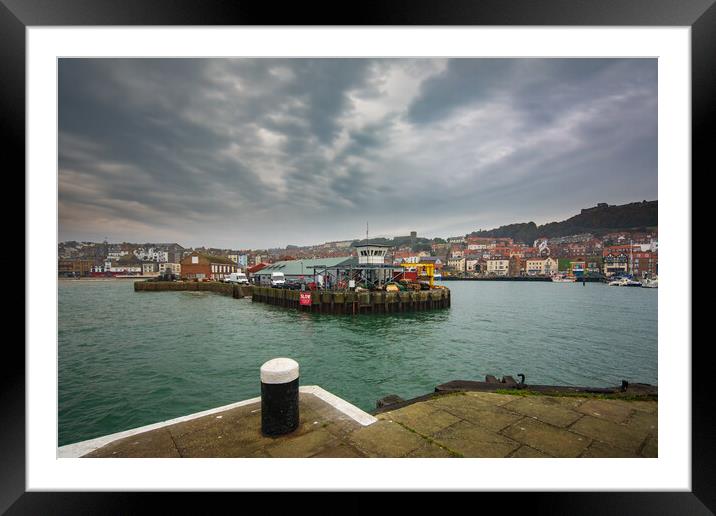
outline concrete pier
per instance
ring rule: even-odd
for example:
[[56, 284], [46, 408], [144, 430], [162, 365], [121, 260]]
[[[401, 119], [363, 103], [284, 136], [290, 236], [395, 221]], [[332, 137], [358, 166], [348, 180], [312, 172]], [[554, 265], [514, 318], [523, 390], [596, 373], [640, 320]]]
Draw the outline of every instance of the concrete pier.
[[187, 282], [139, 281], [134, 283], [134, 291], [208, 291], [232, 296], [236, 298], [251, 297], [252, 301], [258, 302], [315, 313], [356, 315], [365, 314], [397, 313], [440, 309], [450, 307], [451, 299], [450, 290], [446, 288], [418, 291], [393, 292], [375, 291], [310, 291], [311, 300], [310, 304], [302, 305], [300, 299], [301, 291], [249, 285], [235, 285], [217, 282]]
[[386, 407], [371, 415], [317, 386], [300, 387], [300, 424], [294, 433], [276, 437], [266, 436], [261, 433], [261, 404], [258, 398], [144, 427], [61, 447], [58, 451], [58, 457], [317, 457], [425, 457], [503, 457], [526, 458], [572, 457], [658, 457], [658, 413], [656, 400], [604, 399], [594, 395], [572, 396], [516, 395], [489, 392], [467, 391], [429, 394], [421, 399]]

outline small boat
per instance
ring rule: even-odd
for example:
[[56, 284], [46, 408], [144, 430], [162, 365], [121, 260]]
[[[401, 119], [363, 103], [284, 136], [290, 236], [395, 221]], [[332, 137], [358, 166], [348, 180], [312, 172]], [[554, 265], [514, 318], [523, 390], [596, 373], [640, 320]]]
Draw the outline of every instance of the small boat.
[[643, 281], [643, 282], [641, 286], [644, 288], [658, 288], [658, 278], [648, 278]]
[[631, 287], [641, 287], [642, 283], [638, 281], [636, 281], [632, 279], [627, 278], [622, 286]]
[[607, 284], [610, 286], [615, 286], [636, 287], [641, 287], [642, 283], [634, 280], [627, 277], [622, 277], [611, 281]]
[[576, 281], [576, 277], [569, 277], [565, 275], [554, 275], [550, 278], [552, 282], [565, 283], [571, 283]]

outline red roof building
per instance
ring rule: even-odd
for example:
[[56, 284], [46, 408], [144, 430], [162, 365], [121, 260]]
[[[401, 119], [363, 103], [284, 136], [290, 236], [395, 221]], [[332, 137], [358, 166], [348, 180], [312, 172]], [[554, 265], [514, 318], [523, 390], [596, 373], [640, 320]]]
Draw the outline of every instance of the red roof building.
[[658, 275], [658, 254], [648, 251], [644, 252], [641, 251], [637, 252], [633, 252], [631, 256], [631, 272], [634, 277], [643, 278], [647, 277], [652, 278]]
[[249, 274], [252, 274], [257, 272], [265, 268], [268, 264], [262, 262], [253, 266], [249, 267], [246, 269]]

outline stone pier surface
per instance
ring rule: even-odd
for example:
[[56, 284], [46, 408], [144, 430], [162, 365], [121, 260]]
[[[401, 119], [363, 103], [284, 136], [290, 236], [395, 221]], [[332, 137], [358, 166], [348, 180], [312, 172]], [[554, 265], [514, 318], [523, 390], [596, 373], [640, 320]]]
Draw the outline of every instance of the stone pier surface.
[[341, 458], [360, 457], [503, 457], [526, 458], [571, 457], [657, 457], [658, 433], [657, 400], [639, 401], [590, 397], [499, 394], [492, 392], [462, 392], [435, 394], [393, 410], [388, 406], [375, 415], [370, 415], [318, 387], [300, 387], [300, 424], [296, 431], [286, 436], [266, 437], [261, 435], [260, 401], [256, 399], [148, 427], [143, 431], [131, 431], [60, 448], [59, 457], [337, 457]]

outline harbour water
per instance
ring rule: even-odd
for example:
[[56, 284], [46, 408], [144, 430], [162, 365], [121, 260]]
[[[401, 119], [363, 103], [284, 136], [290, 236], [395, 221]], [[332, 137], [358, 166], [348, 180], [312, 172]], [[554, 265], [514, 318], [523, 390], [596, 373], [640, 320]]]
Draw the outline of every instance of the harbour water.
[[309, 314], [206, 292], [134, 292], [132, 281], [60, 281], [58, 334], [59, 446], [259, 396], [258, 368], [265, 360], [285, 355], [300, 362], [302, 385], [316, 384], [369, 412], [378, 398], [394, 393], [406, 399], [433, 391], [435, 385], [456, 379], [481, 380], [486, 375], [525, 374], [527, 383], [590, 386], [617, 386], [622, 379], [657, 384], [657, 289], [621, 288], [595, 283], [488, 282], [450, 281], [452, 305], [449, 309], [413, 313], [352, 316]]

